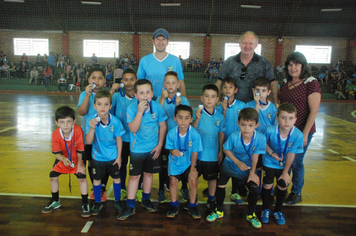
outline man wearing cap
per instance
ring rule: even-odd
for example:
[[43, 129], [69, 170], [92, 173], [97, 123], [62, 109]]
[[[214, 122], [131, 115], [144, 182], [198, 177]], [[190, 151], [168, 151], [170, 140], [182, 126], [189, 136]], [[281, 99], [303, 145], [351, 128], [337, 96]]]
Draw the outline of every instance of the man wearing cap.
[[186, 96], [185, 89], [183, 70], [181, 63], [178, 57], [175, 56], [166, 52], [166, 48], [169, 42], [169, 35], [167, 31], [162, 28], [158, 28], [153, 34], [152, 44], [155, 46], [156, 52], [145, 56], [140, 60], [137, 76], [138, 79], [147, 79], [152, 83], [153, 87], [154, 95], [153, 99], [155, 99], [161, 95], [164, 81], [165, 74], [169, 71], [173, 71], [177, 72], [180, 85], [180, 91], [183, 96]]

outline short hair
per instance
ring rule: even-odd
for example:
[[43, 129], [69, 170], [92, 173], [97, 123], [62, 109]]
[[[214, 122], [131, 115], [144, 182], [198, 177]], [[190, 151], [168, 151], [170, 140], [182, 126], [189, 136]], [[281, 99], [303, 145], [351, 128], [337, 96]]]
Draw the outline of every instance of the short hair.
[[177, 79], [179, 83], [179, 80], [177, 72], [173, 71], [169, 71], [165, 74], [165, 78], [170, 75], [175, 76]]
[[217, 95], [219, 94], [219, 90], [217, 86], [214, 84], [207, 84], [203, 87], [202, 92], [203, 93], [207, 90], [212, 90], [216, 91]]
[[302, 69], [301, 73], [300, 78], [301, 79], [309, 78], [311, 75], [310, 69], [308, 67], [308, 63], [305, 57], [302, 53], [298, 52], [293, 52], [289, 54], [285, 62], [285, 65], [284, 72], [288, 82], [292, 80], [292, 78], [289, 74], [288, 70], [288, 66], [290, 63], [291, 62], [302, 65]]
[[177, 106], [176, 106], [174, 115], [176, 116], [177, 115], [179, 111], [188, 111], [192, 117], [193, 115], [193, 111], [191, 107], [187, 105], [183, 105], [181, 104]]
[[71, 108], [68, 106], [63, 106], [61, 107], [60, 107], [56, 110], [55, 115], [55, 120], [58, 121], [59, 119], [63, 119], [69, 117], [73, 119], [74, 121], [75, 117], [75, 111]]
[[151, 82], [149, 80], [145, 79], [139, 79], [134, 85], [134, 92], [137, 93], [137, 88], [138, 86], [147, 84], [150, 85], [152, 91], [153, 91], [153, 87]]
[[268, 78], [264, 77], [259, 77], [258, 79], [254, 81], [253, 86], [255, 89], [258, 86], [263, 87], [267, 87], [269, 91], [270, 89], [271, 91], [271, 82]]
[[227, 77], [223, 79], [221, 85], [221, 90], [222, 88], [226, 83], [230, 83], [234, 85], [235, 89], [238, 88], [237, 85], [236, 79], [229, 77]]
[[103, 98], [109, 98], [110, 102], [111, 105], [112, 103], [112, 94], [111, 96], [110, 92], [102, 90], [98, 92], [97, 92], [94, 99], [94, 103], [98, 100], [96, 99]]
[[[92, 67], [89, 71], [88, 78], [92, 75], [93, 72], [101, 72], [103, 75], [105, 79], [105, 73], [101, 67], [94, 67], [96, 66]], [[79, 67], [79, 64], [78, 65]]]
[[250, 34], [254, 35], [254, 36], [256, 40], [257, 45], [258, 43], [258, 36], [252, 31], [247, 31], [243, 33], [242, 33], [238, 41], [240, 43], [242, 39], [246, 34]]
[[251, 108], [246, 108], [242, 109], [239, 113], [238, 120], [240, 122], [241, 120], [250, 121], [256, 121], [257, 124], [258, 122], [258, 113], [255, 109]]
[[285, 111], [289, 113], [293, 113], [297, 114], [297, 110], [295, 106], [293, 104], [289, 103], [284, 103], [280, 104], [277, 110], [277, 116], [279, 116], [282, 111]]
[[122, 75], [122, 79], [124, 75], [127, 74], [134, 74], [136, 79], [137, 77], [135, 70], [131, 69], [133, 68], [128, 68], [126, 69], [125, 69]]

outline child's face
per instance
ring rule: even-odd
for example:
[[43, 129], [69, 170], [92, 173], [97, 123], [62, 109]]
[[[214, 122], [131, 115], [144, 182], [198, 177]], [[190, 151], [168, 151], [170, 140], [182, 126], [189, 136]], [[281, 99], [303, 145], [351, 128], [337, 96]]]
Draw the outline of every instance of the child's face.
[[127, 73], [123, 75], [122, 81], [124, 85], [125, 90], [128, 91], [132, 91], [134, 89], [134, 85], [137, 79], [135, 75], [131, 73]]
[[256, 121], [244, 120], [240, 119], [242, 120], [238, 121], [238, 124], [240, 128], [241, 132], [243, 136], [248, 136], [252, 135], [254, 131], [259, 125]]
[[61, 128], [62, 132], [66, 134], [69, 134], [72, 130], [74, 123], [75, 125], [76, 120], [70, 117], [65, 117], [67, 118], [61, 118], [56, 121], [55, 122], [58, 127]]
[[95, 104], [94, 102], [94, 107], [96, 110], [99, 116], [104, 116], [108, 114], [110, 109], [111, 109], [112, 105], [109, 98], [107, 97], [102, 97], [104, 98], [100, 98], [96, 99]]
[[106, 79], [102, 72], [98, 71], [94, 71], [88, 79], [88, 83], [91, 84], [95, 83], [96, 85], [95, 91], [96, 90], [101, 90], [104, 85], [105, 85], [106, 81]]
[[266, 101], [267, 99], [267, 98], [271, 92], [272, 91], [267, 88], [268, 87], [262, 86], [256, 86], [255, 89], [255, 93], [258, 92], [260, 93], [260, 100], [262, 101]]
[[178, 111], [177, 115], [175, 115], [174, 119], [177, 123], [178, 127], [183, 128], [188, 128], [190, 124], [192, 121], [192, 117], [189, 111], [185, 111], [182, 110]]
[[230, 97], [234, 97], [235, 93], [236, 94], [238, 90], [239, 89], [234, 87], [236, 86], [232, 83], [224, 83], [224, 86], [223, 84], [222, 89], [223, 95], [226, 95]]
[[203, 96], [201, 96], [201, 100], [204, 106], [204, 107], [209, 108], [213, 108], [216, 104], [218, 101], [218, 95], [216, 91], [208, 89], [204, 91]]
[[137, 93], [135, 93], [135, 97], [140, 101], [145, 100], [150, 102], [153, 96], [153, 92], [151, 86], [148, 84], [145, 84], [137, 86]]
[[296, 115], [293, 111], [293, 113], [289, 113], [285, 111], [281, 111], [281, 113], [277, 117], [277, 121], [280, 126], [281, 129], [288, 131], [295, 125], [297, 118], [296, 119]]
[[169, 75], [165, 77], [165, 80], [163, 85], [164, 87], [168, 92], [169, 93], [176, 93], [180, 85], [178, 81], [177, 77], [176, 77], [173, 75]]

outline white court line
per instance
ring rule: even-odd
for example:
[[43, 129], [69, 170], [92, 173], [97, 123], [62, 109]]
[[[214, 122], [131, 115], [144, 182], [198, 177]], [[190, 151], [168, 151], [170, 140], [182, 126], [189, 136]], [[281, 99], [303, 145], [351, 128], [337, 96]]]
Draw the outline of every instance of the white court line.
[[93, 221], [87, 221], [85, 225], [81, 231], [81, 233], [87, 233], [88, 232], [90, 228], [93, 223]]
[[355, 162], [356, 162], [356, 160], [347, 156], [341, 156], [344, 158], [350, 161]]
[[14, 126], [13, 127], [5, 128], [7, 129], [0, 130], [0, 133], [5, 132], [9, 130], [15, 129], [18, 127]]
[[332, 153], [336, 154], [340, 154], [338, 152], [331, 149], [325, 149]]

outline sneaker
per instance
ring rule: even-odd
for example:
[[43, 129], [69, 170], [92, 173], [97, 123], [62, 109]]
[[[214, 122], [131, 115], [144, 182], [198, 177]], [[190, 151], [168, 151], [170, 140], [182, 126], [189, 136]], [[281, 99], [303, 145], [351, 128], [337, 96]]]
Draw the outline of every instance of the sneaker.
[[157, 211], [156, 207], [153, 204], [150, 199], [148, 199], [143, 201], [142, 200], [141, 205], [142, 207], [146, 208], [147, 211], [152, 213]]
[[284, 225], [285, 223], [285, 218], [283, 213], [281, 212], [274, 212], [274, 216], [277, 224], [280, 225]]
[[84, 204], [83, 202], [81, 209], [82, 207], [82, 211], [81, 216], [84, 218], [90, 217], [91, 215], [90, 205], [88, 204]]
[[98, 215], [100, 211], [102, 208], [102, 204], [98, 202], [95, 202], [91, 209], [92, 215]]
[[175, 217], [178, 213], [178, 208], [171, 205], [166, 215], [167, 218], [175, 218]]
[[49, 213], [56, 209], [57, 209], [61, 207], [60, 199], [59, 201], [52, 201], [52, 200], [45, 206], [47, 207], [43, 208], [42, 213]]
[[264, 209], [263, 211], [262, 209], [261, 218], [261, 222], [265, 224], [268, 223], [269, 223], [269, 216], [272, 212], [268, 209]]
[[215, 200], [211, 201], [207, 201], [206, 206], [206, 207], [212, 211], [215, 210], [216, 207]]
[[231, 195], [231, 200], [237, 204], [240, 205], [244, 202], [243, 201], [240, 195], [236, 193], [232, 194]]
[[164, 190], [159, 190], [158, 195], [159, 199], [159, 203], [165, 203], [167, 200]]
[[201, 216], [198, 210], [197, 206], [193, 206], [195, 207], [190, 207], [188, 210], [188, 214], [192, 216], [194, 220], [195, 219], [200, 219], [201, 217]]
[[138, 202], [142, 202], [142, 190], [137, 190], [136, 195], [136, 199]]
[[182, 189], [181, 187], [180, 192], [182, 195], [182, 199], [184, 202], [188, 202], [189, 200], [189, 192], [188, 188], [184, 189]]
[[115, 201], [114, 205], [118, 211], [119, 212], [121, 212], [122, 211], [124, 207], [124, 203], [120, 200], [121, 201]]
[[258, 219], [255, 213], [252, 214], [254, 215], [247, 215], [246, 217], [247, 221], [249, 221], [254, 228], [261, 228], [262, 226], [261, 222]]
[[101, 190], [101, 201], [102, 203], [106, 201], [107, 199], [106, 191]]
[[121, 201], [123, 201], [127, 196], [127, 191], [125, 189], [121, 189]]
[[95, 200], [95, 198], [94, 191], [92, 191], [89, 197], [91, 200]]
[[135, 208], [132, 208], [126, 205], [124, 208], [117, 217], [117, 220], [125, 220], [130, 216], [135, 214]]
[[302, 201], [302, 195], [300, 194], [298, 194], [291, 192], [287, 198], [286, 198], [284, 202], [287, 204], [294, 204], [298, 203]]
[[224, 214], [224, 212], [222, 211], [212, 211], [206, 218], [207, 221], [210, 222], [214, 222], [215, 220], [223, 218]]
[[204, 197], [208, 197], [209, 193], [208, 188], [207, 188], [202, 191], [204, 192], [202, 192]]

